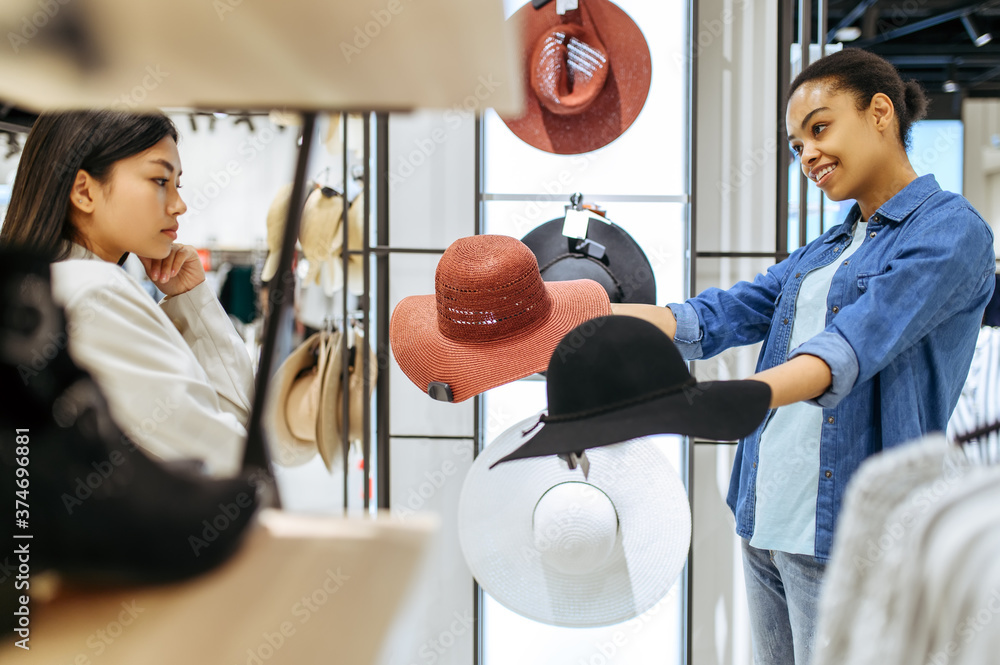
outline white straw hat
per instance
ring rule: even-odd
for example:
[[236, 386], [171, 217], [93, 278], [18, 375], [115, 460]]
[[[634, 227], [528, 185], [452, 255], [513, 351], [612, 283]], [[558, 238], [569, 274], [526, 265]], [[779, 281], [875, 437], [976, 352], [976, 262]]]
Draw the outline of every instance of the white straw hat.
[[523, 433], [538, 421], [537, 415], [519, 422], [504, 432], [477, 457], [466, 478], [460, 498], [458, 520], [460, 544], [474, 578], [501, 604], [524, 617], [552, 625], [572, 627], [596, 627], [627, 621], [652, 607], [667, 594], [682, 570], [690, 547], [691, 515], [686, 492], [675, 470], [652, 440], [642, 439], [587, 450], [590, 466], [587, 479], [579, 468], [572, 471], [556, 456], [513, 460], [490, 470], [489, 466], [527, 441]]

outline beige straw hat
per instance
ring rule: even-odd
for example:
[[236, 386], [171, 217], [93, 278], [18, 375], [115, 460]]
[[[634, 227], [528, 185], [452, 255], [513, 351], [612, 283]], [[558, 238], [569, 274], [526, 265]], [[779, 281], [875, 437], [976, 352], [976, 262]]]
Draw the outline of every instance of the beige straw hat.
[[306, 463], [314, 457], [318, 451], [327, 453], [324, 459], [330, 469], [338, 457], [330, 452], [332, 447], [338, 451], [336, 433], [323, 428], [324, 421], [329, 420], [330, 412], [339, 401], [339, 380], [341, 365], [339, 347], [340, 333], [321, 331], [311, 336], [291, 353], [282, 363], [273, 377], [274, 391], [269, 399], [265, 417], [277, 451], [276, 461], [283, 466], [298, 466]]
[[306, 199], [299, 235], [299, 241], [309, 266], [305, 284], [322, 284], [327, 295], [331, 295], [342, 286], [342, 268], [335, 263], [334, 254], [338, 255], [343, 242], [342, 227], [343, 197], [330, 188], [319, 187], [313, 190]]
[[[349, 411], [348, 438], [350, 442], [363, 440], [364, 428], [363, 411], [365, 402], [370, 400], [378, 376], [377, 356], [365, 340], [361, 329], [352, 332], [355, 341], [348, 352], [349, 363], [348, 370]], [[332, 351], [338, 358], [338, 371], [334, 374], [329, 374], [327, 380], [331, 384], [324, 387], [324, 407], [319, 414], [318, 426], [320, 434], [318, 441], [320, 454], [329, 471], [338, 466], [343, 458], [343, 415], [342, 394], [339, 389], [342, 379], [342, 349], [339, 343]], [[361, 352], [365, 350], [369, 353], [369, 392], [364, 392], [363, 367], [364, 360]]]
[[289, 183], [280, 188], [270, 204], [267, 214], [267, 243], [269, 252], [265, 261], [261, 276], [261, 281], [268, 282], [274, 277], [277, 270], [285, 225], [293, 184]]

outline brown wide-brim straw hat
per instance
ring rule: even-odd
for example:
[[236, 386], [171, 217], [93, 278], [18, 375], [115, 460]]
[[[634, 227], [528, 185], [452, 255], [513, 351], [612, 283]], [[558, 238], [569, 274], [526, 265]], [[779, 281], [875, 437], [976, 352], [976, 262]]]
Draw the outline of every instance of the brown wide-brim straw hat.
[[481, 235], [457, 239], [444, 253], [436, 268], [435, 295], [406, 297], [397, 304], [390, 321], [390, 346], [401, 369], [419, 389], [442, 401], [461, 402], [484, 391], [545, 370], [551, 354], [563, 336], [580, 323], [612, 312], [606, 291], [592, 279], [545, 283], [541, 278], [535, 257], [523, 243], [509, 236]]
[[647, 43], [640, 29], [625, 12], [608, 0], [579, 0], [579, 8], [560, 16], [556, 10], [556, 2], [550, 2], [538, 10], [529, 2], [508, 19], [517, 23], [524, 52], [525, 111], [518, 117], [500, 116], [514, 134], [535, 148], [557, 154], [579, 154], [602, 148], [623, 134], [635, 120], [644, 106], [651, 82], [651, 60]]
[[[267, 401], [265, 416], [277, 452], [276, 461], [283, 466], [293, 467], [308, 463], [318, 452], [329, 451], [338, 438], [321, 427], [324, 419], [333, 415], [331, 409], [339, 403], [339, 377], [342, 365], [339, 350], [340, 333], [321, 331], [311, 336], [293, 351], [280, 365], [273, 378], [274, 391]], [[323, 458], [330, 469], [339, 458], [335, 453]]]

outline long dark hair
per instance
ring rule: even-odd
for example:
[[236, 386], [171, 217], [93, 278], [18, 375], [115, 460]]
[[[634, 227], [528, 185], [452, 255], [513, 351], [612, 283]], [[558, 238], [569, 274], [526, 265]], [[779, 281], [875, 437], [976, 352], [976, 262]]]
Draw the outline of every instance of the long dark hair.
[[921, 86], [914, 80], [904, 82], [893, 65], [876, 54], [856, 48], [847, 48], [814, 62], [799, 74], [790, 86], [786, 102], [798, 88], [807, 82], [826, 79], [830, 81], [834, 91], [848, 90], [854, 94], [858, 111], [863, 111], [868, 107], [874, 95], [880, 93], [887, 95], [893, 104], [898, 122], [898, 131], [901, 144], [908, 150], [910, 146], [910, 131], [913, 123], [923, 118], [927, 107], [927, 99]]
[[110, 110], [84, 110], [42, 113], [36, 120], [26, 140], [17, 170], [6, 217], [0, 231], [0, 247], [28, 250], [52, 261], [64, 259], [69, 252], [68, 241], [80, 242], [79, 233], [69, 220], [69, 202], [74, 181], [79, 170], [83, 170], [103, 184], [107, 184], [115, 163], [146, 150], [168, 136], [178, 141], [177, 129], [168, 117], [160, 113], [141, 114]]

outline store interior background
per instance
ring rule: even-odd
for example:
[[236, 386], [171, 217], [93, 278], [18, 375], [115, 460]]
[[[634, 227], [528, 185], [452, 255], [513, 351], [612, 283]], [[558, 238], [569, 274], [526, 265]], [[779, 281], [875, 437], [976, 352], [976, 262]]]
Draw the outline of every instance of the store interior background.
[[[455, 239], [476, 233], [476, 209], [481, 203], [482, 231], [521, 237], [536, 225], [562, 215], [563, 202], [546, 198], [581, 192], [640, 241], [654, 269], [661, 306], [712, 286], [726, 287], [766, 269], [773, 261], [760, 258], [698, 258], [692, 280], [690, 262], [693, 245], [700, 252], [774, 252], [778, 164], [788, 162], [787, 146], [776, 142], [777, 97], [776, 60], [777, 3], [758, 0], [698, 0], [693, 28], [687, 1], [618, 0], [646, 35], [653, 59], [653, 84], [642, 114], [628, 132], [606, 148], [585, 155], [557, 156], [537, 151], [510, 134], [489, 107], [488, 91], [462, 108], [389, 115], [390, 183], [372, 183], [389, 187], [391, 246], [443, 250]], [[485, 597], [478, 607], [485, 665], [561, 663], [684, 663], [685, 632], [691, 627], [691, 663], [751, 663], [739, 546], [725, 499], [736, 446], [661, 437], [659, 442], [690, 489], [693, 508], [691, 611], [688, 615], [687, 569], [669, 595], [643, 617], [603, 629], [560, 629], [525, 620]], [[391, 519], [407, 519], [416, 512], [439, 513], [442, 528], [382, 661], [388, 665], [474, 663], [477, 606], [473, 580], [459, 549], [456, 516], [462, 483], [476, 453], [476, 403], [444, 404], [427, 399], [391, 362], [384, 370], [391, 389]], [[235, 117], [211, 118], [177, 113], [187, 214], [182, 218], [179, 241], [213, 249], [226, 249], [260, 262], [266, 253], [265, 215], [273, 195], [293, 171], [297, 129], [279, 129], [262, 115], [234, 124]], [[969, 98], [961, 103], [961, 120], [929, 120], [917, 126], [911, 158], [919, 173], [934, 172], [944, 188], [962, 192], [998, 232], [1000, 221], [1000, 102]], [[340, 514], [343, 482], [316, 458], [308, 466], [278, 470], [287, 509]], [[484, 444], [509, 426], [545, 406], [544, 383], [535, 376], [484, 394], [479, 421]], [[390, 261], [390, 310], [404, 296], [433, 293], [437, 254], [395, 254]], [[752, 374], [758, 349], [748, 347], [692, 366], [699, 380], [742, 378]], [[0, 217], [5, 211], [18, 158], [0, 142]], [[342, 183], [342, 156], [318, 147], [310, 171]], [[482, 201], [477, 201], [476, 113], [482, 113]], [[348, 131], [349, 164], [360, 163], [361, 122], [354, 121]], [[810, 199], [810, 238], [819, 233], [818, 200]], [[360, 476], [350, 488], [352, 513], [361, 511]], [[840, 222], [839, 205], [826, 203], [825, 226]], [[317, 146], [327, 131], [324, 120], [317, 129]], [[507, 0], [508, 16], [523, 3]], [[694, 57], [696, 79], [687, 78]]]

